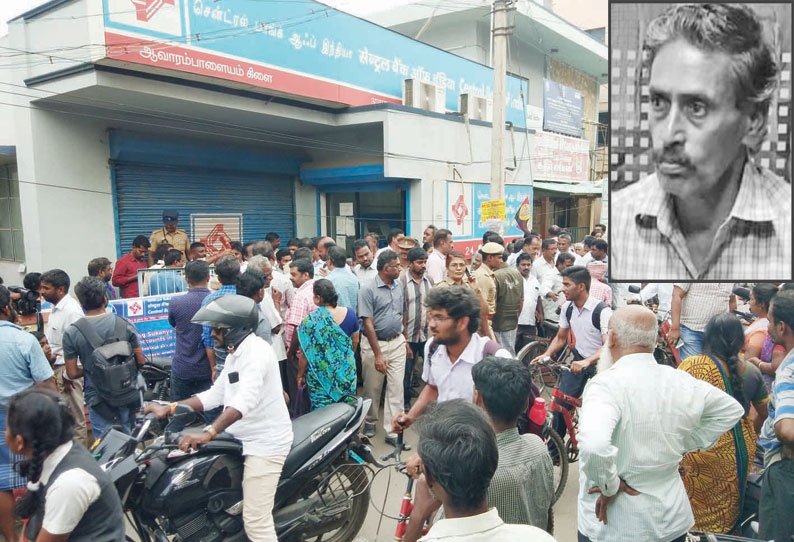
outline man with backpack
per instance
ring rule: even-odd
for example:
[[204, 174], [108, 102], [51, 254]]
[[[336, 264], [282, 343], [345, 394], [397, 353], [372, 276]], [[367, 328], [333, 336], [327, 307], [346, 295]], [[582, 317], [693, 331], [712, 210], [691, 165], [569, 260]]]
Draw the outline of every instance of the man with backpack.
[[[611, 307], [589, 295], [591, 277], [586, 268], [581, 266], [573, 266], [562, 270], [563, 284], [563, 293], [567, 300], [561, 308], [559, 330], [544, 353], [533, 359], [532, 364], [555, 354], [567, 343], [573, 343], [572, 351], [573, 357], [569, 372], [563, 372], [559, 388], [562, 393], [579, 398], [588, 379], [595, 375], [597, 362], [603, 345], [607, 339], [609, 319], [612, 313]], [[554, 412], [553, 429], [563, 438], [566, 433], [566, 426], [561, 412]]]
[[134, 409], [139, 406], [139, 393], [136, 386], [137, 368], [145, 363], [135, 327], [127, 320], [113, 313], [106, 313], [107, 299], [104, 281], [96, 277], [84, 277], [75, 287], [75, 292], [86, 316], [77, 321], [64, 332], [63, 349], [67, 375], [72, 379], [84, 377], [84, 394], [94, 436], [98, 437], [111, 425], [121, 426], [125, 432], [130, 433], [134, 425]]

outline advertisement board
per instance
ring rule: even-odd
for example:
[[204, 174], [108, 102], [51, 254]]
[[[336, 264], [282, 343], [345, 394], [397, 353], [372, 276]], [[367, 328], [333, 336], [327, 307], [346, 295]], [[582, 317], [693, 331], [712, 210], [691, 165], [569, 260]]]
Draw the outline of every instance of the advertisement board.
[[583, 100], [581, 92], [551, 80], [544, 78], [543, 109], [543, 129], [562, 133], [578, 137], [582, 136], [582, 120]]
[[570, 137], [547, 132], [538, 132], [531, 135], [529, 139], [533, 178], [539, 180], [545, 180], [571, 182], [587, 182], [589, 178], [590, 144], [588, 140]]
[[[490, 202], [490, 185], [482, 183], [464, 183], [447, 181], [446, 228], [452, 231], [455, 248], [463, 252], [468, 259], [482, 245], [482, 236], [488, 229], [487, 224], [488, 216], [483, 215], [482, 203]], [[523, 202], [528, 199], [531, 205], [533, 198], [533, 186], [521, 185], [505, 185], [505, 193], [504, 208], [500, 211], [506, 218], [505, 232], [503, 236], [506, 242], [525, 234], [519, 228], [517, 223], [514, 219]], [[459, 212], [462, 207], [466, 209], [466, 215]], [[486, 213], [492, 207], [486, 205]]]
[[146, 357], [172, 357], [175, 351], [175, 331], [168, 322], [168, 308], [171, 298], [178, 294], [170, 294], [168, 295], [111, 300], [108, 305], [115, 313], [127, 319], [136, 327], [143, 352]]
[[[459, 94], [466, 93], [488, 98], [492, 96], [493, 72], [491, 68], [433, 47], [312, 0], [286, 1], [234, 0], [103, 0], [106, 53], [107, 58], [219, 78], [275, 91], [353, 106], [360, 106], [383, 102], [402, 103], [403, 80], [411, 78], [433, 83], [446, 89], [446, 110], [457, 111]], [[527, 125], [521, 95], [522, 84], [525, 89], [528, 81], [508, 74], [506, 119], [519, 128]]]

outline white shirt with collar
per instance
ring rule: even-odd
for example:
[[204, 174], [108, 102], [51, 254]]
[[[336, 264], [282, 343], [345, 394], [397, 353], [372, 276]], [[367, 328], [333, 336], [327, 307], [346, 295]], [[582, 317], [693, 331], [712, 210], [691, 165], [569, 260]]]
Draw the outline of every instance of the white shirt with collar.
[[543, 288], [544, 279], [545, 275], [559, 273], [553, 262], [550, 264], [541, 256], [534, 260], [531, 271], [541, 285], [541, 296], [545, 296], [549, 290]]
[[536, 325], [536, 320], [535, 315], [540, 289], [540, 285], [536, 278], [530, 274], [527, 278], [523, 278], [524, 298], [521, 312], [518, 321], [518, 325]]
[[[425, 362], [423, 368], [422, 379], [428, 384], [436, 387], [438, 391], [438, 403], [454, 399], [463, 399], [469, 402], [473, 400], [474, 383], [471, 374], [472, 367], [483, 359], [483, 349], [489, 339], [474, 333], [471, 337], [470, 342], [455, 362], [451, 362], [445, 345], [439, 345], [430, 359], [429, 355], [432, 339], [426, 342], [424, 356]], [[494, 354], [500, 357], [511, 358], [511, 354], [505, 349], [501, 348]]]
[[[283, 324], [283, 319], [276, 307], [272, 295], [272, 283], [271, 287], [265, 289], [265, 295], [263, 301], [258, 304], [261, 311], [267, 319], [271, 326], [271, 330], [279, 325]], [[281, 339], [281, 335], [276, 335], [273, 339], [271, 343], [274, 353], [279, 361], [287, 358], [287, 354], [283, 339]]]
[[[709, 383], [695, 378], [687, 373], [656, 363], [652, 353], [639, 353], [623, 356], [609, 369], [595, 376], [586, 386], [580, 411], [579, 436], [580, 463], [578, 509], [578, 530], [589, 538], [601, 542], [631, 542], [643, 540], [670, 541], [686, 533], [695, 523], [691, 506], [677, 467], [685, 453], [711, 448], [721, 435], [733, 427], [744, 413], [743, 407], [733, 398]], [[597, 487], [608, 497], [616, 493], [621, 479], [641, 494], [634, 496], [620, 494], [608, 507], [608, 524], [599, 523], [595, 514], [595, 503], [599, 494], [587, 494], [588, 488]]]
[[273, 267], [272, 281], [270, 286], [271, 290], [275, 290], [281, 292], [281, 302], [278, 308], [281, 318], [283, 319], [295, 294], [295, 290], [288, 274], [286, 274], [275, 272], [276, 267]]
[[[559, 321], [560, 329], [572, 329], [576, 339], [576, 351], [585, 358], [591, 356], [602, 347], [603, 341], [602, 335], [608, 335], [608, 323], [612, 313], [611, 308], [605, 306], [600, 313], [600, 330], [597, 330], [593, 324], [593, 312], [599, 301], [593, 297], [588, 297], [580, 310], [572, 301], [565, 302], [562, 306]], [[571, 314], [571, 322], [566, 317], [566, 313], [570, 304], [574, 304]]]
[[640, 292], [641, 301], [644, 303], [658, 295], [657, 319], [661, 321], [671, 318], [671, 304], [674, 287], [674, 283], [648, 283]]
[[369, 281], [374, 279], [378, 274], [374, 260], [373, 263], [367, 268], [362, 267], [361, 264], [357, 264], [353, 269], [354, 274], [358, 277], [359, 281], [363, 284]]
[[554, 538], [544, 531], [534, 526], [505, 524], [499, 516], [496, 508], [490, 508], [486, 513], [459, 518], [438, 520], [424, 537], [420, 538], [420, 542], [440, 541], [449, 542], [555, 542]]
[[292, 427], [287, 408], [283, 398], [279, 367], [272, 347], [264, 340], [252, 334], [242, 341], [235, 351], [227, 356], [223, 370], [210, 389], [197, 395], [205, 410], [220, 406], [236, 408], [243, 417], [228, 427], [227, 431], [243, 443], [243, 455], [266, 457], [285, 457], [291, 448], [293, 438]]
[[77, 301], [67, 293], [53, 308], [47, 323], [45, 334], [50, 345], [52, 353], [56, 358], [54, 365], [64, 365], [62, 338], [64, 333], [74, 322], [84, 317], [84, 314], [81, 307]]
[[446, 261], [446, 257], [437, 250], [433, 250], [428, 257], [425, 274], [431, 281], [433, 285], [439, 284], [441, 282], [446, 278], [447, 274]]
[[[42, 528], [55, 535], [69, 533], [74, 530], [89, 507], [100, 497], [101, 489], [98, 480], [84, 469], [74, 468], [65, 471], [58, 477], [48, 489], [45, 499], [45, 510]], [[54, 449], [44, 460], [39, 481], [43, 485], [49, 482], [51, 475], [73, 446], [73, 441], [70, 440]]]

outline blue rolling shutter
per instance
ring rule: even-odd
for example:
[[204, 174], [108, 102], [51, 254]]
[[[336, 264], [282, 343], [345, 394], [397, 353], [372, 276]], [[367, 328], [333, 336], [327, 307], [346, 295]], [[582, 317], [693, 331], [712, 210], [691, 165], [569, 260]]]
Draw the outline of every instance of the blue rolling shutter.
[[[252, 171], [252, 162], [240, 158], [239, 151], [226, 151], [222, 149], [191, 148], [180, 142], [178, 152], [174, 151], [176, 145], [161, 144], [156, 150], [166, 151], [151, 153], [151, 140], [142, 146], [138, 138], [133, 142], [114, 133], [111, 137], [111, 152], [117, 215], [118, 255], [128, 252], [135, 235], [149, 236], [152, 231], [162, 226], [162, 210], [175, 208], [180, 214], [180, 227], [188, 232], [191, 241], [195, 240], [190, 223], [190, 213], [241, 213], [243, 217], [243, 237], [240, 241], [262, 240], [268, 232], [275, 231], [283, 238], [293, 237], [295, 221], [293, 177], [284, 173], [284, 164], [268, 167], [267, 160], [254, 163], [266, 171]], [[239, 165], [248, 169], [218, 169], [197, 163], [207, 159], [209, 151], [212, 161], [226, 155], [223, 164], [228, 167]], [[152, 161], [129, 161], [122, 158], [142, 158], [147, 152]], [[132, 145], [136, 152], [128, 152]]]

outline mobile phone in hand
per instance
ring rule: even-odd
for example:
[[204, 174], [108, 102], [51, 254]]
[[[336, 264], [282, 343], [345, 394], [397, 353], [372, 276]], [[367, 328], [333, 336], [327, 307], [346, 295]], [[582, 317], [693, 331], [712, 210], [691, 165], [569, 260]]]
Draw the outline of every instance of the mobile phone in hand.
[[468, 280], [471, 280], [472, 277], [470, 272], [467, 266], [465, 269], [465, 273], [467, 277]]

